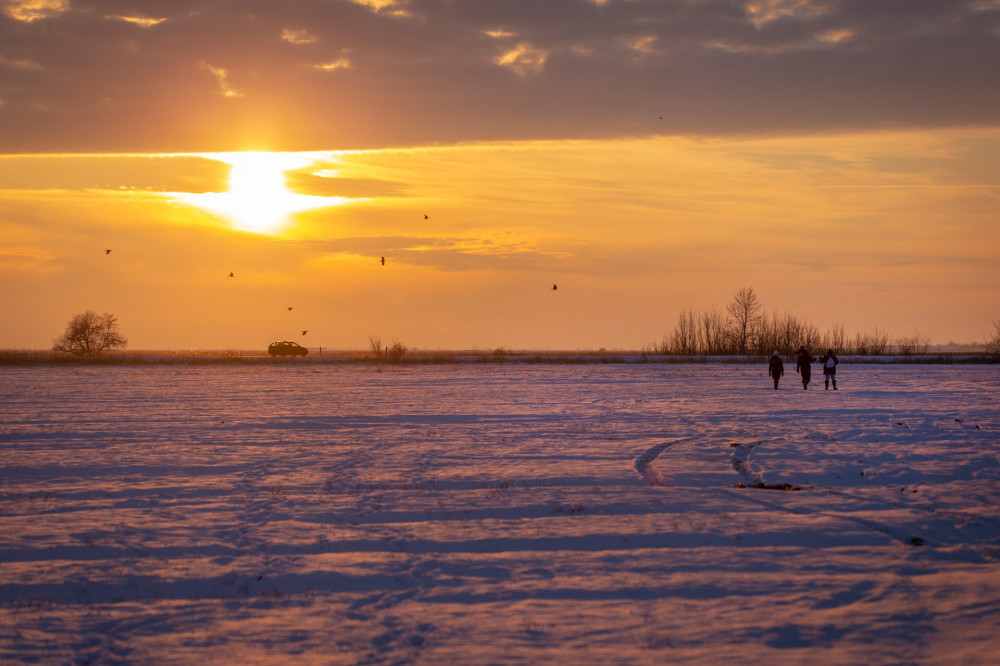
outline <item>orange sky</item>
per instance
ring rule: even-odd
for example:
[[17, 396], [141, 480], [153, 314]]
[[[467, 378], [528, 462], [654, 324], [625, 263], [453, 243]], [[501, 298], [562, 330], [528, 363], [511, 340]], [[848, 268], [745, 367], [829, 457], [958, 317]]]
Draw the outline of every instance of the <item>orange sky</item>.
[[[918, 330], [938, 342], [984, 340], [999, 299], [1000, 187], [992, 182], [1000, 171], [1000, 130], [964, 130], [720, 141], [670, 138], [502, 143], [343, 153], [270, 154], [257, 158], [262, 180], [249, 192], [228, 191], [231, 162], [241, 160], [252, 176], [255, 161], [236, 155], [129, 155], [10, 156], [0, 159], [0, 213], [4, 222], [0, 306], [7, 314], [0, 345], [45, 349], [73, 313], [87, 309], [116, 313], [133, 348], [260, 348], [273, 339], [293, 338], [332, 348], [365, 348], [370, 334], [421, 348], [635, 348], [658, 341], [672, 327], [680, 308], [722, 308], [739, 286], [754, 286], [768, 310], [791, 311], [824, 329], [837, 321], [852, 331], [879, 328], [901, 336]], [[312, 207], [287, 217], [258, 215], [257, 190], [290, 208]], [[250, 199], [252, 214], [238, 208], [227, 218], [220, 198]], [[285, 174], [282, 197], [268, 190]]]
[[722, 308], [738, 288], [752, 285], [768, 310], [790, 311], [821, 328], [927, 334], [937, 343], [985, 340], [1000, 312], [1000, 93], [991, 78], [1000, 65], [1000, 1], [939, 0], [913, 5], [807, 0], [729, 0], [677, 3], [571, 0], [561, 3], [359, 0], [222, 3], [205, 0], [144, 4], [141, 14], [110, 0], [0, 0], [0, 310], [0, 347], [49, 348], [73, 314], [88, 309], [116, 314], [133, 349], [260, 349], [273, 339], [297, 339], [312, 347], [365, 348], [372, 334], [420, 348], [635, 348], [659, 342], [684, 308]]

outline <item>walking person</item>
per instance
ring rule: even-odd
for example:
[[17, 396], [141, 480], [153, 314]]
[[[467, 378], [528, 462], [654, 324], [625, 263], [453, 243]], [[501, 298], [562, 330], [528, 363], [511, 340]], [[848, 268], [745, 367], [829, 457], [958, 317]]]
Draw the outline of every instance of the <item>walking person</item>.
[[836, 368], [839, 363], [839, 360], [832, 349], [828, 349], [825, 355], [820, 358], [823, 368], [825, 384], [825, 390], [828, 390], [832, 381], [833, 390], [837, 390], [836, 373]]
[[811, 363], [815, 360], [811, 355], [804, 345], [800, 347], [797, 353], [796, 371], [800, 374], [804, 390], [808, 390], [808, 385], [811, 379]]
[[777, 350], [775, 351], [769, 361], [769, 367], [768, 372], [769, 376], [773, 378], [774, 386], [774, 390], [778, 389], [779, 380], [784, 374], [783, 362]]

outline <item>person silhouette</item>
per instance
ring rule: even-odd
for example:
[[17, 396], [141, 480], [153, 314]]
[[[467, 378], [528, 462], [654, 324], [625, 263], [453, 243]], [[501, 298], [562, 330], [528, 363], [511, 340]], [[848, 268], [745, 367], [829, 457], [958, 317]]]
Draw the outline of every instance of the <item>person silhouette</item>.
[[808, 390], [808, 385], [811, 379], [811, 363], [815, 360], [811, 355], [804, 345], [797, 351], [796, 371], [800, 374], [804, 390]]
[[825, 386], [825, 390], [828, 390], [832, 381], [834, 391], [837, 390], [836, 373], [836, 368], [839, 363], [839, 360], [832, 349], [828, 349], [826, 353], [819, 359], [823, 366]]
[[775, 351], [769, 361], [769, 367], [768, 372], [769, 376], [773, 378], [774, 385], [774, 389], [778, 390], [779, 381], [784, 373], [783, 363], [778, 351]]

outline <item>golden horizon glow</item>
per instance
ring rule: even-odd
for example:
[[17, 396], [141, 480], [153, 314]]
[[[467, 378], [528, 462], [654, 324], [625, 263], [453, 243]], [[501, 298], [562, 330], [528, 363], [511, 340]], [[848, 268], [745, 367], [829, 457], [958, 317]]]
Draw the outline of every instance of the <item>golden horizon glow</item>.
[[255, 151], [217, 154], [201, 154], [202, 157], [221, 161], [231, 166], [228, 183], [229, 189], [225, 192], [191, 193], [171, 193], [172, 198], [225, 219], [234, 229], [261, 234], [278, 234], [289, 225], [293, 214], [309, 210], [340, 205], [350, 200], [342, 197], [324, 197], [301, 194], [290, 191], [286, 185], [286, 172], [309, 166], [313, 161], [307, 154]]
[[823, 330], [836, 323], [850, 333], [878, 328], [900, 336], [917, 330], [938, 342], [982, 340], [997, 315], [982, 304], [997, 303], [998, 167], [1000, 127], [934, 132], [907, 131], [803, 137], [762, 137], [736, 140], [651, 137], [612, 141], [548, 140], [346, 151], [21, 155], [0, 156], [0, 275], [9, 287], [0, 294], [0, 309], [14, 314], [0, 344], [39, 349], [64, 327], [66, 317], [83, 307], [115, 313], [136, 348], [250, 348], [309, 329], [309, 344], [348, 349], [363, 347], [370, 334], [393, 337], [415, 348], [637, 348], [669, 332], [680, 310], [722, 307], [739, 287], [752, 286], [768, 310], [789, 311]]

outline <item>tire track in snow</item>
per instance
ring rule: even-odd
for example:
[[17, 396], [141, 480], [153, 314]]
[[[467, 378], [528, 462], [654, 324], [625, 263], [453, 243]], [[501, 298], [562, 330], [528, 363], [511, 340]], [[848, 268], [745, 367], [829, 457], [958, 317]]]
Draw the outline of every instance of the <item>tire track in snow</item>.
[[754, 488], [762, 489], [788, 491], [797, 491], [803, 488], [786, 482], [768, 484], [765, 480], [763, 473], [752, 466], [750, 460], [752, 451], [758, 444], [735, 443], [730, 445], [735, 448], [731, 459], [733, 467], [744, 480], [744, 485]]
[[664, 486], [665, 473], [657, 466], [653, 464], [665, 450], [677, 444], [690, 441], [695, 441], [696, 437], [687, 437], [660, 443], [648, 449], [637, 457], [634, 462], [635, 470], [653, 486]]
[[[731, 444], [735, 448], [732, 458], [733, 466], [743, 479], [746, 487], [776, 490], [812, 490], [843, 499], [853, 503], [871, 504], [876, 503], [892, 510], [904, 510], [939, 520], [950, 520], [956, 524], [949, 530], [957, 534], [948, 535], [945, 527], [926, 527], [916, 530], [848, 513], [847, 506], [843, 511], [831, 510], [827, 514], [856, 524], [907, 545], [916, 546], [971, 546], [976, 542], [956, 537], [961, 524], [969, 522], [982, 522], [992, 526], [988, 518], [964, 515], [953, 511], [950, 516], [938, 509], [909, 505], [871, 496], [860, 498], [849, 492], [833, 487], [796, 486], [786, 482], [767, 484], [762, 472], [754, 468], [750, 461], [752, 451], [759, 443], [744, 444]], [[821, 512], [792, 508], [756, 497], [751, 500], [763, 506], [801, 515], [816, 515]], [[934, 536], [922, 536], [917, 533], [927, 534], [930, 530]]]
[[[926, 546], [973, 545], [961, 540], [950, 539], [939, 534], [936, 538], [919, 536], [910, 528], [892, 525], [865, 517], [848, 513], [847, 509], [823, 511], [791, 506], [756, 495], [752, 496], [727, 490], [723, 491], [743, 501], [748, 501], [768, 509], [803, 516], [826, 514], [884, 535], [897, 542], [911, 546]], [[832, 488], [799, 487], [786, 482], [768, 484], [763, 473], [751, 464], [751, 453], [760, 443], [734, 443], [731, 461], [733, 468], [743, 480], [737, 487], [742, 488], [790, 491], [815, 490], [853, 501], [859, 500], [851, 494]], [[697, 439], [692, 437], [662, 442], [646, 450], [635, 459], [634, 465], [639, 474], [653, 486], [664, 486], [665, 474], [656, 463], [665, 451], [676, 444]], [[940, 512], [912, 507], [905, 507], [881, 500], [881, 503], [896, 509], [903, 508], [940, 516]], [[874, 498], [865, 498], [868, 503]]]

